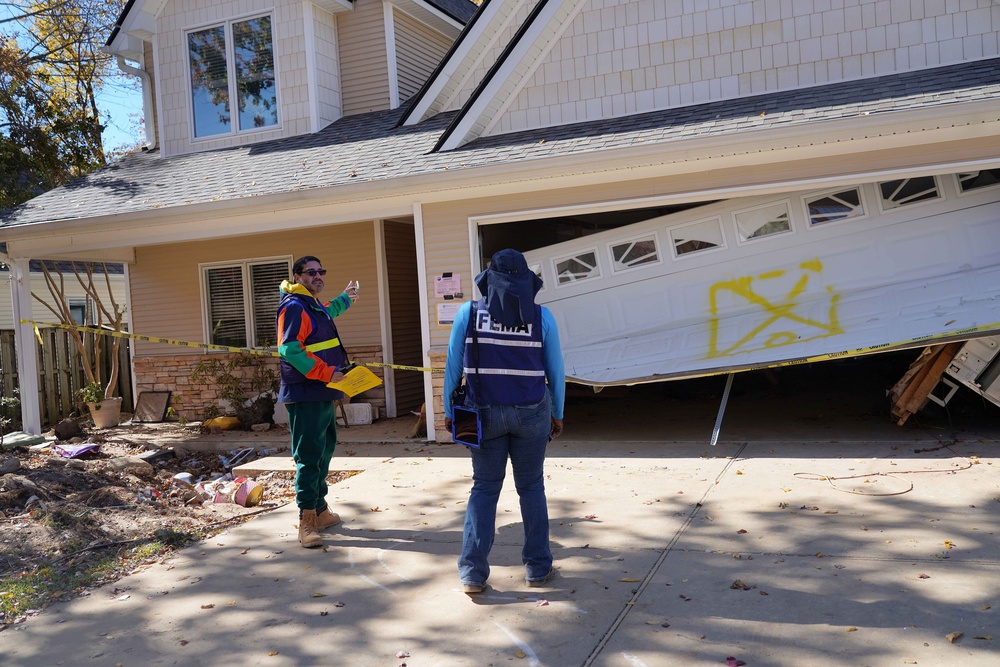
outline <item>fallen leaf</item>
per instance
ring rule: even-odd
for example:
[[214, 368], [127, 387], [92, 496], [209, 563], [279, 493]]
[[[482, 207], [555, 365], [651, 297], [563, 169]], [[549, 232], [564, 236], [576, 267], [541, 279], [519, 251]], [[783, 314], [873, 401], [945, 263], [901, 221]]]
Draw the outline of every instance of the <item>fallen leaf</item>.
[[322, 616], [326, 616], [330, 613], [327, 611], [321, 611], [320, 614], [321, 618]]
[[748, 584], [740, 579], [736, 579], [730, 586], [731, 589], [738, 590], [750, 590], [756, 586]]
[[946, 640], [950, 643], [955, 643], [958, 639], [962, 637], [964, 633], [960, 632], [952, 632], [945, 636]]
[[747, 663], [734, 657], [731, 656], [726, 658], [725, 663], [728, 667], [741, 667]]
[[215, 606], [215, 604], [204, 604], [206, 605], [201, 605], [200, 609], [213, 609]]
[[517, 649], [514, 654], [516, 658], [521, 659], [525, 658], [526, 656], [525, 652], [521, 649]]
[[919, 579], [926, 579], [930, 578], [930, 576], [926, 574], [922, 573], [917, 575]]
[[584, 516], [585, 519], [596, 519], [597, 517], [597, 516], [593, 514], [589, 514]]
[[987, 610], [991, 609], [991, 606], [988, 604], [984, 604], [981, 608], [981, 610]]
[[189, 642], [188, 640], [182, 639], [177, 641], [179, 642], [178, 643], [183, 646], [188, 644]]
[[744, 473], [742, 471], [738, 470], [735, 473], [735, 475], [743, 475]]
[[857, 627], [853, 626], [846, 628], [846, 632], [855, 632], [859, 629]]
[[981, 640], [992, 640], [992, 636], [974, 636], [974, 639]]
[[953, 542], [949, 540], [944, 540], [944, 545], [947, 549], [951, 549], [955, 546]]
[[269, 651], [267, 655], [271, 657], [278, 655], [280, 653], [277, 651]]
[[746, 534], [748, 531], [744, 529], [739, 529], [737, 532], [737, 534]]
[[639, 582], [642, 580], [635, 578], [621, 578], [617, 581], [625, 583], [634, 583]]
[[327, 594], [319, 593], [315, 593], [310, 597], [316, 598], [325, 597], [326, 595]]

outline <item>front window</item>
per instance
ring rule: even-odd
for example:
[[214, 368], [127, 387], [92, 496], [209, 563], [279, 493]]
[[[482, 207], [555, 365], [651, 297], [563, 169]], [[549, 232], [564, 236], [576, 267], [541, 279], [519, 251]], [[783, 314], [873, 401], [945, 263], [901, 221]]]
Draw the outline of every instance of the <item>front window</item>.
[[210, 344], [237, 347], [269, 347], [276, 344], [275, 320], [280, 298], [279, 288], [282, 281], [291, 278], [291, 261], [287, 259], [277, 260], [254, 260], [203, 267], [203, 283], [205, 287], [205, 307], [208, 326], [207, 337]]
[[278, 125], [277, 91], [270, 16], [239, 20], [188, 33], [188, 42], [194, 133], [195, 138], [199, 138], [250, 131]]

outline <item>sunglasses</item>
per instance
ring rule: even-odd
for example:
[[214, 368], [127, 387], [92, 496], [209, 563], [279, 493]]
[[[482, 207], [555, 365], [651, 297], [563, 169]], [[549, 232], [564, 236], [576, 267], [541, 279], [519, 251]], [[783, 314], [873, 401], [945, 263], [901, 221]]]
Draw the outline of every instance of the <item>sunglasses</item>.
[[320, 276], [324, 276], [328, 273], [326, 269], [309, 269], [302, 271], [302, 273], [311, 277]]

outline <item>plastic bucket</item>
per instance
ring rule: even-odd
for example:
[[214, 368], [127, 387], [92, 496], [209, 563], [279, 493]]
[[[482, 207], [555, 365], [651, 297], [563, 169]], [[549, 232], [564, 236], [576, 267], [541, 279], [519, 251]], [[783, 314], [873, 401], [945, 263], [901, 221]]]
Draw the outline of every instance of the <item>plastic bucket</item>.
[[254, 480], [242, 478], [237, 478], [234, 482], [238, 485], [233, 496], [233, 501], [242, 506], [251, 507], [258, 505], [262, 499], [263, 491], [263, 487]]

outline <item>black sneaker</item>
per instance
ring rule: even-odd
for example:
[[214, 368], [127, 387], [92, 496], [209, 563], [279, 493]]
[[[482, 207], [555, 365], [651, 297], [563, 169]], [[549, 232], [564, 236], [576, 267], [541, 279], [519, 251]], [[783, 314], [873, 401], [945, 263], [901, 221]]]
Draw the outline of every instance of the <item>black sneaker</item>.
[[525, 579], [527, 587], [541, 587], [546, 585], [550, 580], [554, 578], [556, 571], [554, 568], [550, 568], [549, 572], [541, 579]]

